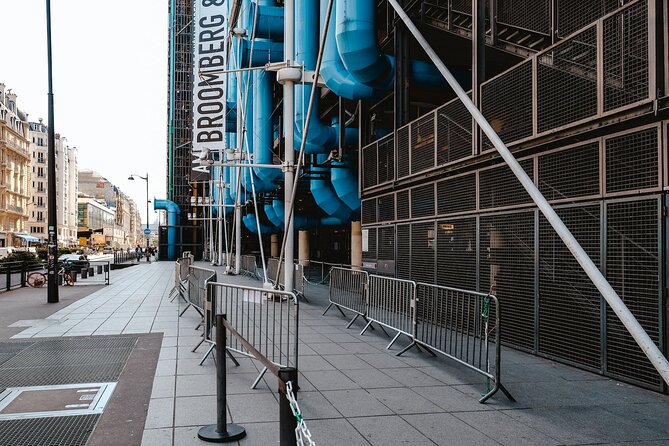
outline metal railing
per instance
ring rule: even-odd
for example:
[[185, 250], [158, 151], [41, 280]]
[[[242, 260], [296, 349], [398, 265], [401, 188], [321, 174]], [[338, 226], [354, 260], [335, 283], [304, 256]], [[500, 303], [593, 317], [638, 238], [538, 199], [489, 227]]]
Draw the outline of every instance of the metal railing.
[[[284, 267], [285, 263], [282, 261], [279, 267], [279, 260], [275, 258], [271, 258], [267, 260], [267, 278], [276, 286], [284, 287]], [[304, 297], [304, 281], [303, 266], [296, 263], [294, 265], [294, 288], [292, 291], [303, 297]], [[278, 284], [276, 283], [277, 272], [279, 277]]]
[[303, 268], [303, 275], [306, 281], [310, 283], [319, 285], [328, 283], [330, 279], [330, 273], [333, 268], [352, 268], [351, 264], [325, 262], [323, 261], [310, 260]]
[[5, 262], [0, 264], [0, 291], [9, 291], [13, 289], [26, 286], [26, 282], [27, 274], [33, 271], [38, 271], [43, 269], [43, 265], [39, 263], [32, 263], [21, 261], [15, 261], [11, 262]]
[[186, 295], [187, 305], [181, 312], [179, 316], [183, 315], [188, 308], [193, 307], [200, 315], [204, 317], [204, 310], [206, 302], [207, 283], [216, 281], [217, 274], [215, 270], [194, 266], [190, 265], [187, 270], [186, 289]]
[[241, 255], [241, 273], [255, 278], [259, 278], [257, 271], [257, 263], [255, 255]]
[[261, 361], [264, 366], [258, 377], [253, 384], [252, 389], [256, 386], [268, 370], [276, 374], [281, 367], [289, 367], [298, 368], [298, 329], [299, 307], [298, 301], [294, 293], [290, 292], [214, 282], [208, 282], [206, 293], [208, 303], [205, 306], [205, 342], [212, 344], [200, 363], [201, 365], [215, 347], [215, 328], [214, 315], [225, 314], [232, 328], [234, 336], [228, 339], [227, 350]]
[[120, 251], [114, 251], [113, 255], [114, 257], [114, 264], [118, 264], [127, 262], [131, 262], [135, 260], [136, 260], [136, 256], [134, 252]]
[[184, 301], [188, 302], [187, 297], [186, 299], [188, 274], [189, 268], [193, 262], [193, 256], [187, 256], [177, 259], [175, 262], [175, 284], [170, 294], [172, 296], [172, 301], [178, 297], [181, 297]]
[[387, 348], [391, 347], [402, 334], [410, 338], [410, 343], [395, 355], [400, 356], [411, 348], [423, 349], [435, 356], [433, 350], [485, 376], [489, 382], [479, 401], [483, 403], [493, 396], [498, 390], [502, 390], [509, 400], [516, 401], [501, 383], [501, 329], [499, 300], [493, 295], [369, 274], [363, 271], [333, 268], [330, 275], [329, 304], [323, 315], [334, 305], [345, 317], [343, 309], [353, 312], [356, 316], [347, 324], [348, 329], [359, 316], [367, 322], [361, 334], [376, 323], [382, 328], [386, 327], [397, 332]]

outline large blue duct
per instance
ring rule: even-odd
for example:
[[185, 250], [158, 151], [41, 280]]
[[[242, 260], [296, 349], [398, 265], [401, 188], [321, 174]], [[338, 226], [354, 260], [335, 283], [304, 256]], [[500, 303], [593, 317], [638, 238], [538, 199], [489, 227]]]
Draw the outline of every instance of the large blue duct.
[[[273, 160], [272, 147], [273, 147], [272, 96], [272, 76], [267, 72], [260, 70], [253, 72], [253, 81], [252, 86], [253, 99], [252, 103], [253, 107], [253, 124], [252, 129], [253, 151], [253, 163], [262, 164], [272, 164]], [[273, 182], [283, 174], [279, 169], [265, 168], [258, 168], [254, 170], [257, 177], [263, 185], [263, 190], [268, 191], [275, 190], [278, 186]]]
[[251, 2], [248, 11], [248, 23], [253, 24], [255, 18], [255, 30], [251, 29], [248, 36], [255, 35], [256, 38], [267, 39], [277, 42], [283, 41], [284, 35], [284, 8], [278, 6], [271, 0], [258, 0]]
[[174, 260], [178, 257], [177, 248], [177, 228], [175, 227], [179, 224], [180, 209], [178, 205], [172, 201], [154, 198], [154, 210], [167, 210], [167, 254], [168, 260]]
[[[345, 222], [335, 217], [324, 217], [310, 216], [299, 214], [293, 214], [293, 222], [295, 230], [312, 229], [321, 226], [336, 226], [341, 225]], [[265, 213], [272, 224], [283, 231], [284, 227], [285, 209], [284, 202], [280, 200], [273, 200], [272, 205], [266, 204], [265, 207]]]
[[250, 213], [242, 217], [242, 221], [247, 229], [252, 232], [256, 233], [259, 227], [261, 234], [269, 234], [276, 233], [277, 229], [269, 225], [263, 223], [259, 223], [255, 214]]
[[331, 164], [333, 167], [331, 170], [331, 181], [337, 195], [346, 206], [356, 213], [359, 212], [361, 205], [361, 200], [358, 191], [358, 182], [356, 170], [349, 168], [349, 164], [332, 160]]
[[[322, 167], [312, 166], [312, 173], [322, 175], [326, 178], [312, 178], [310, 181], [310, 187], [314, 200], [319, 207], [329, 216], [337, 218], [343, 222], [350, 221], [355, 212], [344, 203], [338, 196], [330, 180], [330, 169]], [[322, 164], [326, 162], [328, 154], [318, 154], [316, 157], [317, 164]]]

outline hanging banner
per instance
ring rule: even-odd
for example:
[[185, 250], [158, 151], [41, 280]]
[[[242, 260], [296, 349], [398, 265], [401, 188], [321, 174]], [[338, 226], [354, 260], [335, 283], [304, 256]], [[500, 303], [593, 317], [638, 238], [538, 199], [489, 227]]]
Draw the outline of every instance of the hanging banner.
[[[193, 111], [193, 157], [197, 159], [208, 152], [213, 153], [221, 149], [224, 141], [226, 109], [226, 75], [220, 72], [225, 69], [226, 53], [227, 19], [227, 9], [225, 5], [225, 0], [195, 0], [194, 36]], [[207, 166], [195, 166], [193, 170], [207, 172]]]

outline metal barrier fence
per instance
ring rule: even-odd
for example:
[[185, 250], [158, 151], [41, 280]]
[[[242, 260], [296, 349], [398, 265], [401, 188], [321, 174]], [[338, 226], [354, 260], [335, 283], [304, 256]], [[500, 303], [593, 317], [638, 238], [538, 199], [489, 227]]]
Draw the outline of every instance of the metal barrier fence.
[[179, 315], [180, 316], [184, 314], [186, 310], [192, 306], [200, 315], [204, 317], [204, 311], [206, 300], [207, 283], [216, 281], [217, 274], [215, 270], [193, 266], [189, 266], [187, 270], [188, 272], [186, 282], [186, 294], [187, 306], [183, 309]]
[[[228, 339], [227, 350], [236, 352], [245, 356], [261, 360], [260, 355], [276, 366], [277, 370], [281, 367], [289, 367], [298, 368], [298, 328], [299, 306], [296, 296], [292, 292], [212, 282], [207, 283], [207, 303], [205, 307], [205, 341], [212, 344], [200, 363], [201, 365], [215, 347], [215, 336], [214, 315], [225, 314], [234, 331], [234, 336]], [[264, 367], [251, 388], [254, 388], [269, 368], [264, 361]], [[239, 338], [246, 339], [246, 343]]]
[[354, 270], [337, 267], [333, 267], [330, 271], [329, 276], [329, 304], [323, 313], [324, 316], [332, 306], [336, 307], [345, 318], [346, 316], [342, 308], [350, 311], [355, 314], [354, 318], [348, 323], [347, 329], [360, 317], [369, 322], [366, 316], [367, 312], [367, 304], [366, 289], [368, 284], [369, 276], [367, 272], [360, 270]]
[[33, 271], [43, 270], [43, 265], [39, 263], [32, 263], [21, 261], [14, 261], [12, 262], [5, 262], [0, 265], [0, 291], [9, 291], [12, 289], [26, 286], [26, 282], [27, 274]]
[[311, 260], [303, 268], [303, 274], [306, 281], [313, 284], [325, 284], [329, 283], [330, 277], [330, 273], [333, 268], [352, 268], [352, 266], [348, 264], [327, 262]]
[[130, 252], [126, 251], [114, 251], [113, 255], [114, 259], [114, 264], [118, 264], [122, 263], [129, 262], [136, 260], [136, 256], [134, 251]]
[[[294, 288], [292, 291], [306, 299], [304, 292], [304, 279], [303, 266], [298, 264], [294, 264]], [[279, 260], [275, 258], [270, 258], [267, 262], [267, 275], [269, 280], [275, 285], [277, 285], [276, 281], [277, 273], [279, 270]], [[280, 268], [278, 285], [284, 288], [284, 266], [285, 264], [282, 260]]]
[[[500, 382], [501, 345], [500, 340], [500, 311], [498, 299], [493, 295], [422, 283], [417, 283], [416, 288], [416, 298], [417, 306], [415, 314], [416, 329], [415, 342], [434, 350], [485, 376], [494, 383], [492, 388], [488, 388], [479, 401], [484, 402], [500, 390], [513, 402], [513, 398]], [[493, 317], [493, 324], [489, 322]]]
[[368, 274], [363, 271], [340, 268], [333, 268], [330, 275], [329, 304], [323, 315], [334, 305], [344, 316], [343, 308], [356, 314], [348, 324], [348, 329], [359, 316], [367, 322], [361, 335], [374, 323], [398, 331], [387, 348], [391, 348], [400, 335], [406, 335], [412, 341], [396, 355], [401, 355], [411, 348], [424, 349], [434, 356], [433, 350], [481, 374], [493, 383], [492, 387], [488, 386], [479, 401], [483, 404], [500, 389], [510, 401], [515, 401], [501, 383], [500, 305], [498, 299], [493, 295]]
[[175, 261], [175, 284], [170, 294], [173, 300], [178, 297], [181, 297], [184, 301], [189, 302], [186, 298], [188, 273], [189, 269], [193, 262], [193, 257], [190, 256], [180, 258]]
[[257, 271], [257, 263], [255, 255], [241, 255], [241, 273], [251, 276], [251, 277], [258, 278]]

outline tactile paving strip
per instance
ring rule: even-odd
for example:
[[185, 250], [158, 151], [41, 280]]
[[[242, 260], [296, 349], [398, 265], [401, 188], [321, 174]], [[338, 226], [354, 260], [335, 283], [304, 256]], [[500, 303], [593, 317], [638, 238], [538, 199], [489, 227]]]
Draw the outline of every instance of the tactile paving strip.
[[81, 415], [76, 416], [0, 421], [0, 446], [85, 446], [99, 419], [99, 415]]

